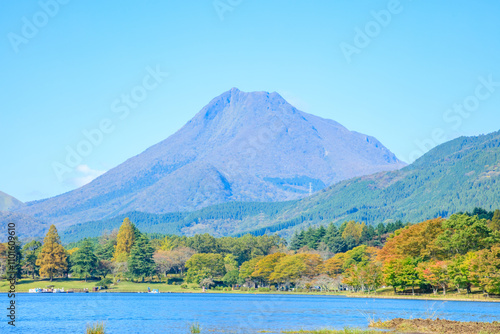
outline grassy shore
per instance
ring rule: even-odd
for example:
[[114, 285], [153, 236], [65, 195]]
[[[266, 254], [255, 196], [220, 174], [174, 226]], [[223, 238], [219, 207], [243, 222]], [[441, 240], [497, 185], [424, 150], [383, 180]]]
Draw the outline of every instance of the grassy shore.
[[[207, 290], [208, 293], [249, 294], [271, 294], [296, 295], [300, 294], [309, 295], [321, 295], [342, 296], [360, 298], [379, 298], [402, 299], [441, 300], [472, 301], [493, 302], [500, 302], [500, 298], [493, 298], [484, 296], [479, 291], [475, 291], [471, 294], [448, 292], [445, 296], [441, 294], [409, 295], [396, 295], [391, 288], [384, 288], [372, 293], [332, 292], [286, 292], [274, 291], [266, 292], [255, 290], [246, 291], [234, 290], [227, 291], [215, 290]], [[148, 292], [148, 286], [151, 290], [157, 289], [162, 293], [198, 293], [202, 290], [195, 284], [187, 284], [187, 288], [183, 288], [179, 285], [174, 285], [155, 281], [151, 282], [139, 283], [125, 280], [121, 280], [118, 284], [109, 286], [108, 289], [101, 290], [107, 292]], [[83, 280], [75, 278], [67, 278], [63, 279], [54, 279], [51, 283], [48, 279], [41, 280], [23, 279], [19, 280], [15, 291], [21, 293], [37, 288], [46, 288], [51, 285], [55, 288], [59, 289], [64, 288], [66, 291], [72, 289], [87, 289], [91, 290], [96, 285], [96, 281], [89, 280], [86, 282]], [[8, 291], [9, 285], [8, 281], [2, 280], [0, 283], [0, 293]]]

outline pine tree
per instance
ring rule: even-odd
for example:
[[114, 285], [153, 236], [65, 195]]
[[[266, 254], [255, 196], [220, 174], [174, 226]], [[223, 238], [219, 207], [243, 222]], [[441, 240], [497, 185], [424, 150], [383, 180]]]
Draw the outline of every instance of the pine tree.
[[130, 222], [129, 218], [125, 218], [119, 230], [117, 237], [117, 243], [114, 254], [113, 261], [118, 262], [126, 262], [130, 254], [132, 247], [134, 243], [136, 233], [135, 228]]
[[[22, 264], [23, 256], [21, 250], [21, 243], [17, 236], [6, 244], [8, 251], [9, 256], [7, 258], [7, 275], [10, 277], [15, 277], [20, 279], [22, 276]], [[15, 254], [15, 257], [11, 257], [10, 254]]]
[[155, 267], [155, 263], [153, 257], [154, 250], [151, 246], [146, 236], [142, 235], [135, 241], [131, 250], [130, 255], [128, 259], [128, 268], [129, 272], [132, 276], [136, 278], [141, 277], [143, 283], [145, 277], [153, 275]]
[[347, 250], [345, 242], [343, 238], [342, 238], [338, 228], [332, 223], [330, 223], [327, 229], [327, 231], [323, 239], [325, 243], [328, 247], [331, 252], [335, 254], [343, 252]]
[[44, 243], [38, 256], [36, 263], [40, 267], [39, 271], [41, 276], [48, 276], [52, 282], [53, 277], [64, 272], [67, 268], [67, 256], [64, 248], [61, 243], [56, 227], [53, 225], [51, 225], [47, 234], [44, 239]]
[[97, 257], [94, 253], [93, 245], [89, 239], [84, 239], [84, 240], [79, 248], [71, 257], [72, 268], [72, 272], [81, 277], [85, 277], [85, 283], [88, 277], [92, 277], [96, 272], [98, 265], [98, 261]]
[[300, 233], [296, 233], [298, 232], [296, 230], [290, 242], [290, 249], [293, 250], [297, 250], [303, 247], [304, 243], [304, 234], [302, 230]]
[[104, 260], [111, 261], [113, 258], [114, 253], [116, 244], [116, 240], [114, 239], [110, 239], [103, 244], [99, 244], [96, 248], [95, 253], [99, 260]]

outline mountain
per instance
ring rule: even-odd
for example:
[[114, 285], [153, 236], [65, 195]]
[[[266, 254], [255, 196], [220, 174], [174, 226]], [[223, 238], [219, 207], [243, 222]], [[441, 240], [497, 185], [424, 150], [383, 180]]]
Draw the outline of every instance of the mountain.
[[214, 99], [180, 130], [168, 138], [111, 170], [83, 187], [50, 199], [27, 203], [19, 212], [65, 227], [81, 222], [111, 218], [132, 211], [138, 211], [159, 214], [190, 211], [216, 204], [236, 201], [241, 202], [285, 201], [306, 197], [311, 191], [317, 191], [340, 181], [381, 171], [401, 169], [405, 165], [376, 139], [366, 135], [350, 131], [335, 121], [325, 119], [297, 110], [277, 93], [257, 92], [246, 93], [234, 88]]
[[323, 190], [312, 196], [299, 200], [274, 203], [226, 203], [179, 215], [156, 215], [137, 212], [129, 213], [113, 219], [85, 223], [66, 230], [63, 238], [68, 239], [87, 236], [98, 236], [105, 230], [111, 230], [118, 227], [125, 216], [130, 216], [140, 229], [147, 232], [171, 233], [191, 235], [195, 233], [211, 233], [218, 236], [227, 235], [237, 235], [249, 232], [259, 234], [276, 232], [284, 236], [290, 236], [294, 229], [298, 229], [313, 225], [350, 220], [362, 221], [371, 224], [401, 220], [405, 222], [419, 222], [440, 216], [445, 217], [457, 212], [472, 211], [476, 206], [491, 210], [500, 209], [500, 132], [474, 137], [462, 137], [440, 145], [409, 166], [397, 171], [383, 172], [343, 181]]
[[26, 241], [30, 239], [34, 239], [43, 240], [43, 236], [45, 235], [49, 228], [49, 224], [41, 220], [32, 217], [28, 215], [16, 212], [4, 211], [0, 211], [0, 230], [5, 232], [0, 233], [0, 242], [7, 242], [9, 224], [13, 223], [15, 226], [15, 230], [16, 234], [21, 240]]
[[11, 211], [12, 209], [20, 207], [24, 205], [24, 203], [9, 195], [1, 191], [0, 192], [0, 211]]

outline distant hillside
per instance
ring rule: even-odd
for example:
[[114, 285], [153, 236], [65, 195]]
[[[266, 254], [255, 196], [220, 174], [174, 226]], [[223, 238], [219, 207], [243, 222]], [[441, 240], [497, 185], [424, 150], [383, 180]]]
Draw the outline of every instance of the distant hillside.
[[15, 212], [0, 211], [0, 230], [2, 231], [0, 234], [0, 242], [6, 242], [8, 235], [8, 223], [14, 223], [15, 227], [16, 235], [22, 240], [26, 240], [35, 238], [41, 240], [48, 230], [49, 225], [46, 223], [30, 216]]
[[[277, 232], [287, 237], [293, 229], [332, 221], [340, 223], [346, 220], [355, 220], [375, 224], [399, 220], [406, 222], [417, 222], [440, 216], [445, 217], [460, 211], [472, 211], [476, 206], [491, 210], [500, 208], [500, 131], [489, 135], [459, 138], [437, 147], [409, 166], [399, 171], [378, 173], [341, 182], [310, 197], [296, 201], [277, 203], [229, 203], [210, 207], [176, 217], [144, 214], [137, 214], [133, 220], [147, 232], [155, 232], [185, 234], [189, 235], [207, 232], [216, 235], [235, 235], [248, 232], [259, 234]], [[66, 234], [94, 235], [100, 230], [108, 228], [110, 220], [97, 223], [86, 223], [73, 230], [66, 230]], [[113, 223], [113, 228], [119, 226], [118, 222], [125, 214]]]
[[24, 205], [24, 203], [9, 195], [1, 191], [0, 192], [0, 211], [9, 211], [15, 208], [18, 208]]
[[400, 169], [405, 165], [375, 138], [349, 130], [333, 120], [328, 120], [297, 110], [277, 93], [257, 92], [246, 93], [234, 88], [214, 99], [183, 127], [173, 135], [113, 169], [83, 187], [53, 198], [29, 203], [20, 212], [54, 223], [59, 227], [66, 227], [86, 221], [108, 219], [133, 211], [137, 211], [161, 214], [191, 211], [216, 204], [230, 202], [267, 202], [299, 199], [342, 180], [375, 172]]

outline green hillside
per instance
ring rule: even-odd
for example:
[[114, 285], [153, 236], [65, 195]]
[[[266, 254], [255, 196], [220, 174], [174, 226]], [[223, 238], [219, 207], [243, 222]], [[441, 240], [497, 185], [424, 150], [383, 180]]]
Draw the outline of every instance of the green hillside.
[[411, 165], [399, 171], [382, 173], [353, 179], [336, 184], [312, 197], [299, 201], [293, 209], [283, 213], [283, 217], [290, 216], [264, 228], [269, 231], [281, 231], [302, 224], [312, 224], [322, 221], [334, 221], [355, 220], [375, 224], [381, 222], [400, 220], [410, 222], [416, 222], [440, 216], [446, 217], [458, 211], [472, 211], [476, 206], [492, 210], [500, 207], [500, 131], [490, 134], [477, 137], [462, 137], [437, 147]]
[[380, 173], [341, 182], [310, 197], [297, 201], [270, 203], [229, 203], [213, 206], [189, 213], [175, 213], [160, 215], [135, 212], [104, 221], [86, 223], [74, 226], [63, 232], [63, 240], [68, 241], [76, 240], [84, 236], [98, 236], [102, 231], [117, 228], [125, 216], [129, 216], [141, 230], [153, 233], [191, 234], [207, 232], [217, 236], [228, 235], [238, 235], [249, 232], [256, 234], [272, 233], [277, 232], [284, 236], [289, 236], [294, 229], [312, 225], [325, 224], [333, 221], [339, 224], [347, 220], [362, 221], [372, 225], [399, 220], [406, 222], [417, 222], [440, 216], [445, 217], [459, 211], [471, 211], [476, 207], [482, 207], [489, 210], [500, 208], [500, 131], [488, 135], [459, 138], [437, 147], [409, 166], [399, 171]]

